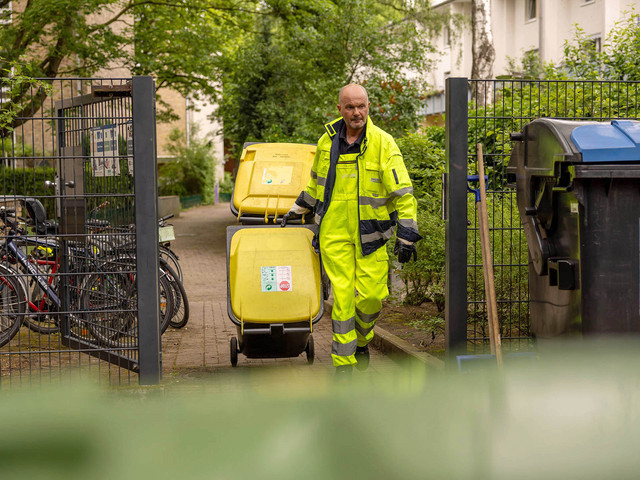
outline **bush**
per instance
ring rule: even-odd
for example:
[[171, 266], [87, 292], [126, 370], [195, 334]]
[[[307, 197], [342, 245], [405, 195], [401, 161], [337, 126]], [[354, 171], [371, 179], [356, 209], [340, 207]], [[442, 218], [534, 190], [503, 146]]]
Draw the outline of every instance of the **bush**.
[[419, 209], [426, 209], [431, 212], [439, 212], [441, 208], [441, 181], [445, 168], [444, 131], [443, 127], [430, 127], [424, 133], [408, 134], [404, 137], [397, 139], [397, 143], [403, 155], [406, 167], [413, 183], [414, 195], [419, 201]]
[[219, 193], [226, 194], [231, 194], [233, 190], [234, 184], [231, 173], [227, 172], [224, 172], [224, 177], [223, 181], [219, 184]]
[[159, 170], [159, 195], [176, 195], [183, 196], [202, 195], [204, 203], [211, 203], [214, 199], [214, 188], [215, 184], [214, 169], [216, 163], [211, 142], [198, 137], [198, 128], [194, 125], [191, 129], [189, 144], [185, 141], [183, 132], [177, 129], [173, 130], [169, 136], [170, 142], [167, 149], [176, 159], [161, 166]]
[[[412, 305], [419, 305], [426, 301], [433, 301], [441, 312], [444, 308], [445, 239], [444, 223], [438, 215], [423, 209], [418, 211], [418, 227], [424, 238], [416, 244], [418, 255], [418, 260], [409, 262], [403, 265], [401, 269], [397, 270], [397, 274], [402, 281], [405, 289], [404, 303]], [[397, 257], [392, 252], [396, 240], [392, 240], [389, 244], [390, 255], [395, 261]]]
[[8, 197], [14, 196], [19, 197], [29, 196], [39, 198], [44, 205], [47, 211], [47, 216], [51, 218], [54, 216], [55, 206], [54, 199], [51, 195], [51, 191], [45, 191], [44, 183], [46, 180], [55, 181], [55, 172], [53, 168], [47, 167], [17, 169], [12, 167], [0, 166], [0, 179], [3, 196]]
[[[403, 283], [405, 291], [404, 302], [413, 305], [418, 305], [426, 301], [434, 301], [441, 312], [444, 307], [444, 277], [445, 255], [444, 223], [441, 217], [441, 200], [440, 189], [442, 174], [444, 170], [444, 150], [441, 144], [443, 129], [439, 127], [432, 127], [419, 134], [409, 134], [397, 140], [413, 183], [414, 193], [418, 203], [418, 228], [424, 238], [416, 244], [418, 260], [404, 265], [398, 274]], [[395, 239], [388, 243], [390, 258], [396, 260], [393, 250]]]

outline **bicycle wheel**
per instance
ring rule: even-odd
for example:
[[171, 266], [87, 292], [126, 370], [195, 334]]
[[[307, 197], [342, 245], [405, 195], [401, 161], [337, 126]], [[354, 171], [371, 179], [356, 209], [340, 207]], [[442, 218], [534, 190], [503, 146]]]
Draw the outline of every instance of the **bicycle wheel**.
[[173, 308], [173, 314], [169, 320], [169, 325], [173, 328], [182, 328], [188, 323], [189, 317], [189, 304], [185, 289], [182, 283], [178, 278], [173, 269], [162, 259], [160, 259], [161, 269], [165, 270], [167, 280], [168, 280], [172, 290], [174, 303]]
[[177, 275], [177, 277], [182, 283], [183, 279], [183, 275], [181, 267], [179, 261], [179, 257], [167, 246], [163, 245], [159, 245], [159, 255], [160, 259], [166, 261], [167, 263], [173, 270]]
[[80, 305], [81, 311], [78, 315], [86, 325], [92, 336], [100, 343], [112, 347], [132, 347], [138, 345], [137, 292], [134, 279], [130, 274], [116, 270], [110, 270], [108, 266], [107, 271], [90, 274], [85, 280], [81, 288]]
[[9, 269], [3, 268], [0, 271], [0, 347], [6, 344], [16, 335], [20, 328], [24, 316], [26, 295], [21, 282], [18, 278], [17, 274]]
[[159, 289], [160, 311], [160, 333], [163, 334], [168, 327], [171, 319], [174, 314], [174, 295], [172, 286], [165, 274], [161, 273], [159, 280]]
[[[160, 333], [163, 334], [169, 326], [169, 322], [175, 311], [175, 297], [171, 284], [171, 280], [166, 271], [160, 268], [158, 280], [159, 282], [159, 293]], [[119, 268], [127, 270], [132, 282], [136, 284], [136, 259], [130, 255], [123, 257], [118, 257], [110, 262]]]

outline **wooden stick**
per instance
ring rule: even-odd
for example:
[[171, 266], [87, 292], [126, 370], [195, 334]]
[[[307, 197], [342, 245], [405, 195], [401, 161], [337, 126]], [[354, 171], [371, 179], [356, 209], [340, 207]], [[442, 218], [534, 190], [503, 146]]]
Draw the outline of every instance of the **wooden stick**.
[[483, 267], [487, 305], [489, 333], [490, 339], [491, 353], [496, 355], [498, 366], [502, 368], [502, 359], [501, 344], [499, 324], [497, 313], [497, 306], [495, 290], [493, 265], [491, 251], [487, 208], [486, 199], [486, 188], [483, 158], [482, 144], [477, 144], [477, 153], [480, 194], [480, 200], [477, 204], [480, 227], [479, 227], [483, 262]]

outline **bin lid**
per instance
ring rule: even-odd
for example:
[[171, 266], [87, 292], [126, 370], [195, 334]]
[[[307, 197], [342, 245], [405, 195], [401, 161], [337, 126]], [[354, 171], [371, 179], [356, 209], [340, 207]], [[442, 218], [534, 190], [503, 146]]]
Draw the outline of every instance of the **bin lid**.
[[258, 218], [267, 216], [277, 216], [286, 213], [291, 207], [300, 193], [306, 186], [309, 180], [316, 149], [316, 145], [286, 143], [256, 143], [244, 146], [237, 172], [231, 205], [232, 212], [236, 215], [254, 216]]
[[610, 124], [600, 123], [578, 126], [571, 133], [571, 140], [582, 155], [582, 161], [586, 163], [599, 162], [605, 163], [616, 162], [640, 162], [640, 122], [628, 120], [613, 120]]

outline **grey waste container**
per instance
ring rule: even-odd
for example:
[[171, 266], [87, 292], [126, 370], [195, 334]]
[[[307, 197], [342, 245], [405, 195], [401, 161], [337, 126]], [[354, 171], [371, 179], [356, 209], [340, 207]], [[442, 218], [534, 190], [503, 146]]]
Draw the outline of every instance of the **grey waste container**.
[[529, 276], [531, 331], [536, 337], [549, 337], [575, 332], [588, 334], [640, 332], [640, 271], [639, 267], [640, 233], [640, 122], [625, 120], [606, 122], [580, 122], [549, 119], [538, 119], [525, 126], [522, 132], [513, 134], [514, 147], [507, 171], [509, 183], [516, 185], [517, 201], [529, 249]]

